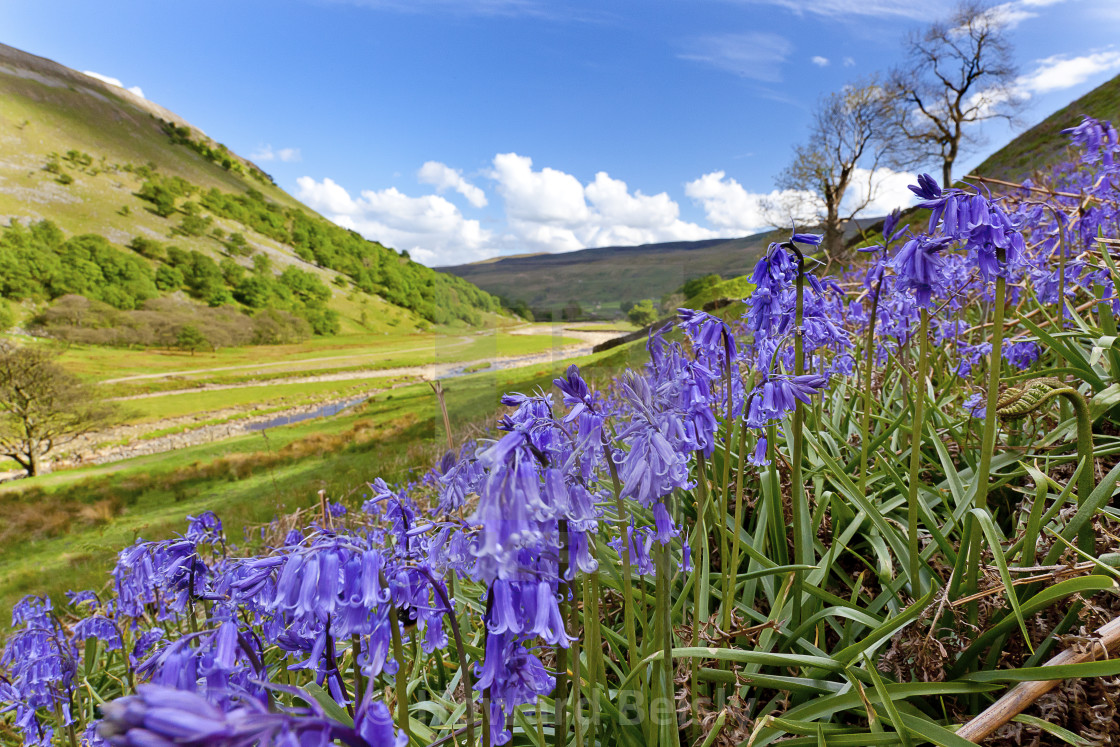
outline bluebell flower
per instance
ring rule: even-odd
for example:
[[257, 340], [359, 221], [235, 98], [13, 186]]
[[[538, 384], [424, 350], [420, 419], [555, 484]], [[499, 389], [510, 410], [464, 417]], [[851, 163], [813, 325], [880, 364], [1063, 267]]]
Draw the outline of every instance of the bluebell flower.
[[492, 710], [490, 715], [491, 743], [498, 745], [506, 744], [512, 735], [506, 728], [505, 714], [518, 706], [530, 703], [536, 703], [539, 697], [551, 693], [555, 685], [555, 679], [545, 668], [538, 657], [511, 634], [488, 633], [486, 643], [486, 652], [476, 685], [481, 690], [489, 690]]
[[794, 243], [800, 243], [818, 246], [823, 242], [823, 235], [819, 234], [798, 234], [794, 233], [791, 237], [790, 241]]
[[919, 306], [929, 306], [933, 292], [942, 285], [941, 269], [944, 263], [939, 251], [954, 241], [953, 237], [941, 237], [934, 239], [924, 235], [919, 235], [909, 239], [887, 263], [899, 276], [895, 287], [899, 290], [913, 289]]
[[197, 517], [187, 515], [188, 527], [185, 537], [195, 543], [216, 543], [221, 541], [222, 524], [219, 518], [211, 511], [205, 511]]
[[918, 185], [908, 185], [909, 189], [922, 200], [932, 200], [941, 196], [942, 190], [936, 179], [927, 173], [922, 173], [917, 177]]
[[94, 615], [77, 621], [73, 627], [73, 633], [77, 640], [85, 640], [94, 637], [102, 643], [107, 651], [122, 649], [122, 641], [120, 632], [115, 622], [101, 615]]
[[663, 501], [659, 501], [653, 505], [653, 511], [655, 523], [655, 537], [660, 544], [667, 545], [676, 537], [680, 534], [680, 531], [675, 525]]
[[1117, 135], [1117, 131], [1110, 122], [1098, 120], [1088, 116], [1083, 115], [1082, 122], [1076, 126], [1062, 130], [1062, 134], [1068, 134], [1073, 145], [1083, 149], [1082, 162], [1087, 164], [1100, 163], [1107, 168], [1114, 165], [1114, 155], [1120, 147], [1120, 140]]

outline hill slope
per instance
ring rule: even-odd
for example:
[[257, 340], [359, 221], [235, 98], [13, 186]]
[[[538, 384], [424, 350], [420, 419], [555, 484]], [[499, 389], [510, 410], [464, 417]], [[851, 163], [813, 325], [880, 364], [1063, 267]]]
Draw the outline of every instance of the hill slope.
[[1024, 132], [988, 158], [971, 172], [987, 177], [1012, 181], [1019, 181], [1037, 170], [1042, 170], [1063, 160], [1068, 141], [1067, 137], [1061, 134], [1061, 130], [1077, 125], [1085, 115], [1120, 123], [1120, 76], [1117, 76], [1064, 107]]
[[468, 280], [486, 291], [512, 301], [523, 301], [540, 317], [578, 302], [584, 310], [609, 316], [621, 303], [658, 298], [677, 289], [689, 279], [714, 273], [726, 277], [748, 274], [768, 244], [778, 236], [776, 231], [738, 239], [719, 239], [691, 242], [676, 242], [624, 247], [600, 247], [559, 254], [538, 254], [507, 257], [440, 269]]
[[[61, 239], [92, 233], [104, 238], [125, 260], [99, 245], [97, 256], [124, 262], [159, 285], [158, 273], [166, 268], [159, 294], [182, 292], [210, 305], [229, 303], [244, 309], [283, 308], [299, 290], [237, 288], [257, 268], [259, 276], [283, 277], [284, 270], [293, 267], [320, 280], [308, 281], [334, 314], [342, 316], [342, 330], [360, 331], [372, 319], [389, 319], [403, 332], [430, 323], [480, 323], [483, 314], [499, 310], [496, 299], [455, 277], [437, 273], [384, 246], [332, 224], [277, 187], [259, 167], [222, 146], [172, 112], [131, 93], [42, 58], [0, 44], [0, 224], [48, 220], [61, 229]], [[0, 278], [0, 294], [30, 307], [64, 294], [71, 286], [48, 277], [30, 289], [17, 277]], [[198, 255], [223, 264], [223, 277], [209, 296], [187, 280], [176, 288], [173, 270], [186, 277], [199, 266], [212, 276], [215, 270]], [[26, 262], [56, 248], [15, 246], [26, 240], [9, 238], [0, 266]], [[64, 265], [76, 252], [69, 247], [59, 254]], [[181, 251], [172, 255], [165, 244], [172, 244]]]
[[[676, 291], [687, 281], [713, 274], [728, 279], [750, 274], [758, 260], [771, 242], [784, 240], [789, 234], [784, 230], [764, 232], [741, 238], [592, 248], [557, 254], [528, 254], [500, 257], [469, 264], [436, 268], [463, 278], [512, 305], [522, 301], [541, 319], [580, 305], [583, 312], [607, 317], [620, 315], [619, 305], [649, 299], [656, 300]], [[847, 227], [847, 235], [854, 236], [875, 219], [860, 219]]]

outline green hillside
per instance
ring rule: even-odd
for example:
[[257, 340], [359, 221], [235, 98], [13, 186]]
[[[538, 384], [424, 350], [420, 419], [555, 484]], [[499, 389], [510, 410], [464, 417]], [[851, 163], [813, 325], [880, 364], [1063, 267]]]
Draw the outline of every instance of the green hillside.
[[440, 269], [468, 280], [481, 288], [510, 302], [525, 302], [538, 317], [573, 309], [578, 305], [585, 315], [621, 316], [620, 305], [646, 299], [658, 299], [677, 290], [688, 280], [711, 274], [732, 277], [749, 274], [767, 245], [779, 236], [779, 232], [769, 232], [740, 239], [719, 239], [691, 242], [677, 242], [629, 247], [601, 247], [559, 254], [540, 254], [505, 257], [495, 260]]
[[0, 233], [0, 295], [21, 305], [17, 316], [30, 317], [56, 298], [77, 292], [124, 312], [135, 311], [160, 295], [188, 296], [200, 304], [231, 307], [249, 312], [279, 309], [305, 319], [316, 333], [376, 331], [389, 322], [401, 333], [434, 324], [480, 324], [486, 315], [500, 310], [497, 300], [459, 278], [435, 272], [384, 246], [328, 222], [277, 187], [266, 173], [159, 105], [50, 61], [0, 44], [0, 225], [15, 226]]
[[1110, 80], [1059, 110], [1021, 134], [988, 158], [971, 172], [982, 176], [1011, 181], [1018, 181], [1063, 160], [1069, 140], [1060, 130], [1077, 125], [1085, 115], [1120, 123], [1120, 76]]

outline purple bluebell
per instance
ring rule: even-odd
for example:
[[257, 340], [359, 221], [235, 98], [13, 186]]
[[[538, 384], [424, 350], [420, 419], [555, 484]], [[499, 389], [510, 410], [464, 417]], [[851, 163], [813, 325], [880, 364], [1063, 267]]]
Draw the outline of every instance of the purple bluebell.
[[948, 245], [954, 241], [953, 237], [931, 238], [925, 235], [918, 235], [909, 239], [887, 263], [898, 275], [896, 289], [901, 290], [912, 289], [920, 306], [930, 307], [932, 295], [942, 284], [941, 269], [944, 263], [940, 253]]

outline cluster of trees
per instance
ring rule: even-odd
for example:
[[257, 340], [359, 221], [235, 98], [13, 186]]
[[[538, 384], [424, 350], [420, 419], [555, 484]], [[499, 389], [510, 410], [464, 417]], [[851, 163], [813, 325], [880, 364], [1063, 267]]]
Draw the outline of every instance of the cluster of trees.
[[[951, 184], [954, 166], [960, 156], [979, 143], [972, 124], [995, 118], [1013, 120], [1023, 103], [1013, 90], [1018, 74], [1001, 16], [979, 0], [964, 0], [948, 18], [911, 34], [905, 42], [906, 61], [886, 74], [860, 80], [822, 98], [814, 109], [808, 141], [796, 148], [791, 162], [777, 180], [779, 188], [797, 193], [812, 192], [816, 197], [816, 217], [825, 233], [824, 248], [830, 257], [843, 252], [844, 227], [873, 201], [877, 168], [908, 169], [936, 164], [941, 169], [943, 184]], [[786, 223], [789, 214], [804, 214], [804, 206], [779, 203], [770, 205], [775, 223]]]
[[[336, 334], [339, 327], [338, 313], [326, 306], [332, 295], [328, 286], [315, 274], [290, 266], [276, 276], [266, 255], [257, 255], [249, 269], [226, 257], [220, 263], [205, 254], [137, 236], [129, 245], [131, 252], [118, 249], [100, 235], [88, 234], [66, 238], [56, 225], [44, 219], [27, 227], [16, 221], [0, 233], [0, 297], [15, 300], [47, 301], [67, 296], [80, 296], [121, 311], [146, 309], [146, 303], [162, 295], [179, 291], [214, 308], [239, 304], [251, 313], [270, 309], [301, 318], [315, 334]], [[232, 313], [245, 319], [235, 308]], [[124, 344], [146, 344], [138, 341]]]
[[630, 305], [628, 303], [629, 308], [624, 310], [630, 322], [637, 326], [645, 327], [657, 321], [662, 315], [659, 309], [655, 307], [651, 299], [644, 299]]
[[158, 347], [196, 351], [254, 344], [282, 344], [299, 342], [311, 336], [312, 329], [307, 321], [285, 310], [265, 307], [248, 315], [232, 306], [210, 307], [182, 298], [167, 297], [150, 299], [136, 310], [122, 310], [82, 296], [69, 295], [59, 298], [34, 318], [32, 328], [37, 334], [65, 342], [130, 347]]
[[248, 175], [261, 182], [274, 183], [274, 179], [270, 175], [259, 169], [251, 167], [245, 167], [228, 149], [224, 144], [218, 143], [212, 146], [204, 139], [193, 139], [190, 127], [177, 125], [171, 122], [163, 121], [162, 128], [173, 144], [182, 145], [191, 149], [207, 160], [219, 165], [225, 170]]
[[362, 292], [381, 296], [393, 304], [410, 309], [432, 323], [447, 323], [457, 319], [476, 325], [482, 322], [481, 312], [501, 310], [498, 299], [461, 278], [437, 272], [412, 261], [405, 253], [399, 254], [377, 242], [368, 241], [359, 234], [297, 209], [285, 208], [269, 201], [257, 190], [249, 190], [243, 194], [230, 194], [213, 189], [200, 196], [200, 204], [215, 215], [237, 221], [264, 235], [292, 247], [296, 254], [306, 261], [347, 275]]
[[14, 300], [45, 300], [73, 294], [81, 295], [101, 301], [119, 309], [134, 309], [158, 293], [151, 267], [140, 258], [115, 248], [100, 235], [88, 234], [66, 238], [60, 229], [50, 221], [43, 220], [26, 227], [14, 220], [0, 235], [0, 296]]
[[169, 292], [180, 290], [212, 307], [220, 307], [236, 302], [251, 310], [273, 309], [287, 311], [305, 320], [315, 334], [326, 335], [338, 333], [339, 315], [327, 306], [332, 295], [328, 286], [315, 274], [289, 265], [277, 276], [267, 255], [259, 254], [253, 257], [251, 268], [247, 268], [227, 257], [219, 262], [197, 250], [185, 250], [173, 245], [165, 246], [161, 243], [144, 237], [135, 237], [128, 247], [158, 263], [154, 278], [155, 285], [160, 291]]
[[[483, 312], [501, 310], [500, 300], [460, 278], [436, 272], [411, 260], [405, 252], [401, 254], [319, 217], [295, 208], [287, 208], [269, 200], [258, 190], [250, 189], [240, 194], [223, 192], [215, 188], [204, 191], [180, 178], [150, 174], [136, 195], [152, 204], [152, 211], [166, 218], [181, 212], [184, 218], [175, 231], [189, 235], [204, 235], [210, 227], [209, 218], [215, 216], [237, 222], [292, 249], [303, 260], [347, 275], [360, 290], [371, 295], [379, 295], [395, 305], [412, 310], [428, 321], [441, 324], [461, 320], [473, 325], [481, 324]], [[230, 254], [243, 255], [249, 250], [242, 234], [234, 233], [222, 242]]]
[[620, 303], [620, 309], [631, 323], [643, 327], [654, 323], [666, 316], [672, 315], [675, 309], [689, 301], [712, 291], [724, 281], [720, 274], [711, 274], [690, 278], [675, 290], [662, 296], [659, 303], [651, 299], [644, 299], [636, 302], [628, 300]]

